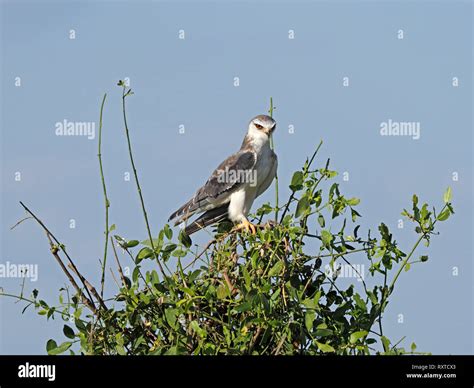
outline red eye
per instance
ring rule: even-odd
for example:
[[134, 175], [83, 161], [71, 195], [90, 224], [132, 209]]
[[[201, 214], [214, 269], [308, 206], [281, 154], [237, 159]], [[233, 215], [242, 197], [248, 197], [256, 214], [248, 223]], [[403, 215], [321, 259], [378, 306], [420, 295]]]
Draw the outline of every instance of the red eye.
[[259, 124], [255, 123], [254, 126], [255, 124], [256, 128], [260, 130], [263, 129], [263, 126]]

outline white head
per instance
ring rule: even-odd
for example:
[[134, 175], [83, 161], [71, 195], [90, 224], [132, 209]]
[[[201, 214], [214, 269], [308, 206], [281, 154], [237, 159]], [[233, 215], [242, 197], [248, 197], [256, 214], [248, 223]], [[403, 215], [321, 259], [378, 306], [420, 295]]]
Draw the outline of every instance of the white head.
[[274, 119], [269, 116], [265, 115], [258, 115], [251, 120], [249, 124], [248, 131], [248, 137], [254, 141], [258, 141], [260, 143], [266, 143], [271, 135], [274, 131], [276, 127], [276, 123]]

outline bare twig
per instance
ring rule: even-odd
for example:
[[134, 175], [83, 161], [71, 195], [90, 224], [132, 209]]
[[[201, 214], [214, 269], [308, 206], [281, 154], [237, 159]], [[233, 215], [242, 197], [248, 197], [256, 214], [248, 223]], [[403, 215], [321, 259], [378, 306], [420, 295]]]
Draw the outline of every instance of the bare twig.
[[[279, 202], [279, 186], [278, 173], [276, 170], [275, 175], [275, 222], [278, 222]], [[273, 112], [275, 108], [273, 104], [273, 99], [274, 98], [270, 97], [270, 103], [269, 114], [273, 119]], [[270, 137], [270, 146], [273, 151], [275, 151], [275, 148], [273, 136], [272, 134]]]
[[26, 217], [20, 220], [11, 227], [10, 230], [12, 230], [22, 223], [23, 222], [29, 219], [31, 219], [34, 217], [29, 216], [27, 217]]
[[249, 349], [249, 353], [251, 353], [262, 331], [262, 327], [260, 325], [252, 338]]
[[216, 239], [213, 239], [209, 241], [203, 249], [188, 265], [184, 267], [184, 270], [188, 269], [190, 267], [205, 253], [212, 244], [216, 242]]
[[274, 352], [274, 355], [278, 355], [286, 339], [287, 335], [287, 333], [284, 333], [276, 348]]
[[63, 262], [58, 253], [59, 249], [53, 242], [51, 234], [47, 231], [46, 234], [50, 244], [51, 253], [58, 263], [63, 271], [66, 275], [72, 285], [80, 296], [82, 301], [96, 316], [98, 312], [93, 302], [92, 298], [89, 293], [90, 299], [85, 296], [80, 288], [74, 278], [67, 269]]
[[104, 198], [105, 212], [105, 232], [104, 251], [102, 265], [101, 288], [101, 292], [100, 294], [103, 298], [105, 279], [105, 271], [107, 258], [107, 254], [109, 233], [109, 211], [110, 203], [108, 198], [104, 175], [103, 167], [101, 150], [102, 138], [102, 122], [104, 105], [106, 100], [107, 94], [104, 94], [100, 110], [99, 127], [98, 151], [98, 155], [101, 179], [103, 191]]
[[118, 269], [121, 279], [123, 286], [127, 288], [127, 284], [125, 280], [125, 276], [124, 276], [122, 267], [119, 260], [116, 250], [112, 237], [111, 238], [111, 245], [113, 249], [114, 255], [115, 258], [117, 263]]
[[[20, 201], [21, 206], [25, 209], [25, 211], [31, 215], [38, 223], [44, 230], [47, 234], [48, 238], [51, 238], [57, 245], [57, 249], [61, 249], [64, 253], [69, 262], [74, 269], [75, 273], [79, 273], [72, 259], [66, 251], [65, 247], [54, 235], [36, 215], [22, 202]], [[95, 310], [95, 305], [94, 305], [92, 296], [89, 291], [85, 283], [81, 280], [90, 300]]]
[[[128, 125], [127, 121], [126, 108], [126, 97], [133, 93], [130, 89], [126, 92], [126, 85], [120, 80], [119, 85], [123, 87], [122, 98], [122, 108], [123, 118], [125, 130], [128, 146], [129, 156], [139, 196], [147, 231], [149, 237], [150, 243], [154, 256], [159, 267], [161, 273], [164, 278], [167, 279], [163, 266], [159, 257], [155, 250], [150, 226], [142, 192], [138, 177], [138, 174], [135, 165], [132, 149]], [[167, 264], [163, 263], [165, 266]]]
[[107, 306], [105, 304], [103, 299], [99, 294], [95, 288], [94, 286], [87, 281], [81, 273], [79, 273], [76, 267], [71, 265], [72, 264], [68, 264], [68, 266], [81, 280], [85, 285], [90, 292], [94, 295], [100, 304], [103, 309], [107, 310]]

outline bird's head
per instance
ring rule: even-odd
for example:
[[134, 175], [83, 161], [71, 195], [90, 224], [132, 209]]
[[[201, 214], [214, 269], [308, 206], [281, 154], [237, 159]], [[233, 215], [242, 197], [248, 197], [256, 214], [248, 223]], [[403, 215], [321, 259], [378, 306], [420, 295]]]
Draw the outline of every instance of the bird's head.
[[260, 139], [265, 140], [263, 139], [269, 140], [268, 139], [274, 131], [276, 127], [276, 121], [269, 116], [265, 115], [258, 115], [251, 120], [249, 124], [248, 133], [249, 136], [255, 139], [259, 138]]

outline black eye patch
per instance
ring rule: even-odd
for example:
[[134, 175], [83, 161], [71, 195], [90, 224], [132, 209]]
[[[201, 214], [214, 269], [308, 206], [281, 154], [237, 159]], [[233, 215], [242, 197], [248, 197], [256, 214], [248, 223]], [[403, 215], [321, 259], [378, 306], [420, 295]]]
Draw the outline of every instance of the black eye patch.
[[254, 126], [255, 124], [256, 128], [260, 130], [263, 129], [263, 126], [259, 124], [255, 123]]

